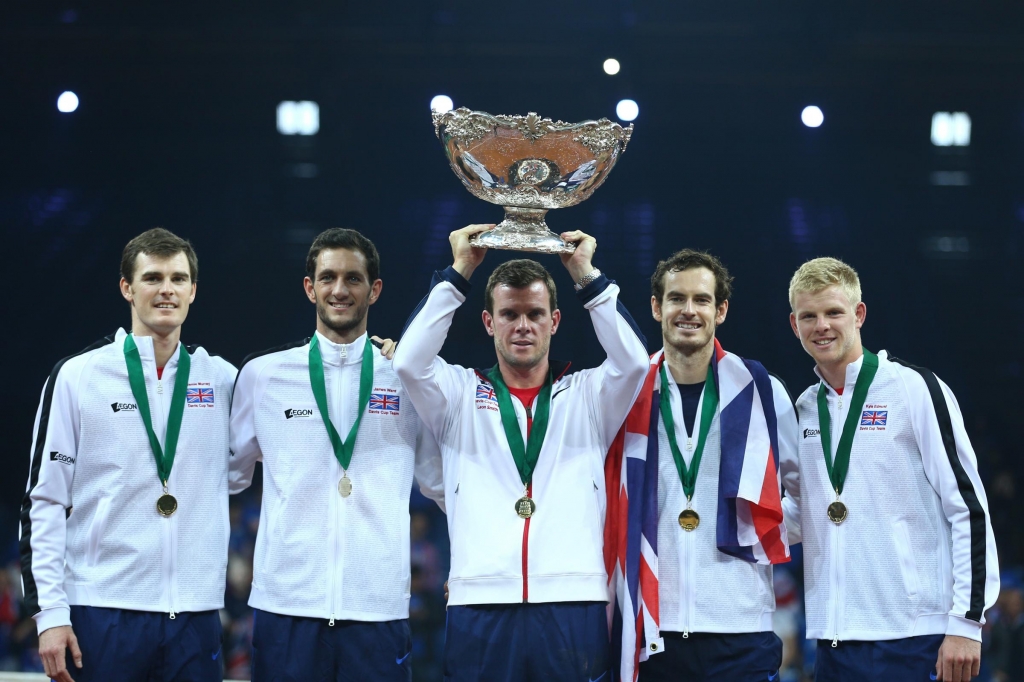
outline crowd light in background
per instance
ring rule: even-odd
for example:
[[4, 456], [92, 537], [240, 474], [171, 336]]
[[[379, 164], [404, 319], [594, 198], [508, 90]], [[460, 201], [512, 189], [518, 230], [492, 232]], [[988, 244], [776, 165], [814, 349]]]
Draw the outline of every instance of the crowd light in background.
[[638, 105], [634, 100], [628, 99], [622, 99], [616, 106], [616, 115], [621, 121], [630, 122], [637, 118], [639, 111]]
[[452, 99], [446, 95], [437, 95], [431, 99], [430, 106], [431, 110], [438, 113], [446, 113], [452, 110], [454, 106]]
[[319, 129], [319, 107], [317, 103], [312, 101], [282, 101], [277, 108], [277, 126], [278, 132], [284, 135], [315, 135]]
[[931, 140], [934, 146], [969, 146], [971, 133], [971, 118], [966, 112], [937, 112], [932, 116], [931, 131]]
[[615, 75], [619, 73], [621, 67], [619, 61], [613, 58], [608, 58], [603, 63], [603, 69], [606, 74], [611, 75]]
[[804, 108], [801, 113], [801, 120], [806, 127], [816, 128], [822, 125], [824, 118], [823, 113], [819, 107], [812, 105]]
[[76, 111], [79, 105], [79, 98], [74, 92], [66, 91], [59, 95], [57, 102], [57, 107], [60, 112], [65, 113], [70, 113]]

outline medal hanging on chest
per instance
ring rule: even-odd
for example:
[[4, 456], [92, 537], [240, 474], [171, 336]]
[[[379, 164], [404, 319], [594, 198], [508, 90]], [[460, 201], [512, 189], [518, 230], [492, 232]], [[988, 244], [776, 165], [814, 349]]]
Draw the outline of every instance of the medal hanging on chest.
[[190, 372], [190, 357], [184, 346], [179, 344], [178, 360], [175, 380], [168, 417], [164, 444], [162, 447], [153, 427], [152, 418], [139, 350], [131, 333], [125, 336], [123, 349], [130, 387], [138, 405], [138, 411], [143, 421], [157, 466], [157, 471], [164, 493], [156, 500], [156, 509], [159, 515], [166, 518], [171, 516], [178, 510], [178, 500], [168, 492], [168, 483], [174, 460], [181, 427]]
[[515, 512], [522, 519], [529, 519], [536, 513], [537, 505], [531, 493], [532, 474], [536, 466], [549, 423], [552, 384], [550, 372], [541, 388], [536, 401], [537, 410], [533, 418], [527, 441], [524, 442], [510, 392], [500, 372], [499, 366], [495, 365], [488, 374], [497, 398], [502, 425], [519, 474], [524, 487], [524, 494], [515, 502]]
[[877, 372], [879, 363], [877, 356], [864, 348], [862, 366], [857, 378], [849, 405], [849, 411], [843, 426], [834, 461], [832, 456], [831, 421], [827, 399], [828, 390], [823, 381], [819, 388], [817, 400], [820, 436], [830, 483], [836, 494], [836, 500], [829, 504], [826, 511], [828, 519], [838, 526], [847, 519], [849, 511], [846, 504], [840, 500], [849, 466], [853, 440], [860, 422], [861, 414], [869, 388]]
[[[672, 454], [687, 500], [687, 507], [679, 514], [678, 521], [684, 531], [691, 532], [700, 525], [700, 516], [692, 507], [692, 499], [699, 469], [709, 430], [718, 406], [718, 393], [713, 368], [709, 365], [699, 407], [700, 420], [696, 447], [688, 467], [677, 443], [674, 415], [671, 406], [667, 364], [663, 360], [660, 373], [661, 383], [659, 407]], [[691, 449], [692, 438], [688, 438], [687, 450]]]
[[348, 498], [353, 492], [352, 482], [347, 473], [352, 457], [360, 423], [368, 405], [372, 390], [373, 372], [373, 348], [367, 337], [364, 343], [364, 347], [361, 364], [357, 414], [346, 440], [342, 440], [329, 415], [327, 396], [322, 357], [319, 346], [318, 336], [314, 334], [310, 341], [308, 355], [309, 373], [311, 386], [317, 406], [328, 434], [334, 454], [342, 469], [343, 475], [338, 484], [338, 493], [343, 498]]

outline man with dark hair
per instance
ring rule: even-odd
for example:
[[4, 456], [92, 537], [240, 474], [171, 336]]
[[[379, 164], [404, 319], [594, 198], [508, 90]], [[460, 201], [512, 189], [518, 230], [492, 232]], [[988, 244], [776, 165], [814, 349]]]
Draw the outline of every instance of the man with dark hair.
[[121, 330], [56, 365], [45, 385], [35, 425], [30, 476], [22, 509], [20, 541], [25, 601], [40, 630], [39, 649], [46, 674], [60, 682], [70, 682], [72, 665], [77, 680], [146, 682], [221, 680], [219, 609], [223, 606], [228, 537], [228, 414], [235, 368], [200, 347], [180, 344], [181, 327], [196, 296], [197, 261], [192, 244], [159, 227], [137, 236], [123, 249], [120, 288], [131, 309], [131, 332]]
[[[772, 630], [773, 599], [772, 564], [790, 561], [780, 495], [779, 452], [796, 452], [798, 422], [786, 387], [758, 363], [726, 352], [715, 336], [729, 309], [732, 278], [718, 257], [686, 248], [659, 263], [652, 277], [652, 316], [661, 325], [663, 348], [651, 358], [648, 380], [609, 458], [609, 488], [626, 487], [620, 523], [627, 529], [625, 546], [616, 548], [618, 560], [647, 545], [657, 561], [647, 561], [648, 580], [641, 580], [628, 565], [617, 591], [624, 632], [620, 670], [622, 680], [634, 680], [634, 662], [639, 657], [642, 680], [772, 680], [777, 675], [782, 657], [781, 642]], [[628, 524], [627, 516], [635, 504], [641, 510], [638, 523]], [[640, 468], [622, 466], [628, 460], [642, 464]], [[638, 633], [632, 624], [639, 621], [645, 625]]]
[[597, 241], [582, 232], [562, 233], [563, 240], [576, 243], [575, 253], [561, 255], [608, 357], [598, 368], [568, 373], [568, 363], [549, 360], [549, 344], [561, 320], [550, 275], [534, 261], [516, 260], [497, 267], [488, 282], [482, 323], [494, 342], [498, 363], [489, 370], [473, 370], [447, 363], [438, 357], [456, 309], [466, 300], [471, 275], [481, 263], [487, 250], [470, 246], [469, 238], [494, 226], [473, 225], [450, 234], [454, 265], [435, 275], [431, 291], [413, 315], [395, 357], [395, 371], [441, 446], [444, 465], [444, 489], [452, 551], [444, 664], [446, 679], [456, 682], [523, 682], [537, 680], [584, 682], [608, 678], [607, 578], [601, 553], [605, 507], [602, 470], [604, 456], [644, 378], [648, 362], [642, 335], [617, 298], [619, 288], [591, 265]]
[[410, 583], [410, 497], [414, 476], [428, 497], [441, 498], [441, 465], [436, 443], [424, 427], [386, 358], [375, 352], [366, 331], [369, 306], [376, 304], [382, 289], [377, 251], [372, 242], [354, 230], [334, 228], [319, 235], [310, 248], [304, 285], [307, 297], [316, 307], [316, 330], [313, 337], [248, 357], [240, 370], [231, 414], [231, 488], [234, 493], [250, 485], [257, 460], [263, 462], [263, 504], [255, 551], [253, 584], [249, 603], [254, 609], [252, 680], [364, 680], [406, 682], [412, 679], [409, 615]]

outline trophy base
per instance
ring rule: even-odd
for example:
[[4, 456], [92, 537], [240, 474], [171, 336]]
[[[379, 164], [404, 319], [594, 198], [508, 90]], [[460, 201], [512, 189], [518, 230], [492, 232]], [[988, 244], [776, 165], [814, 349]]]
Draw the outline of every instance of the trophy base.
[[470, 245], [481, 248], [549, 253], [571, 253], [575, 251], [575, 244], [567, 243], [549, 229], [544, 219], [547, 209], [536, 209], [513, 207], [505, 207], [505, 219], [492, 230], [477, 235], [470, 240]]

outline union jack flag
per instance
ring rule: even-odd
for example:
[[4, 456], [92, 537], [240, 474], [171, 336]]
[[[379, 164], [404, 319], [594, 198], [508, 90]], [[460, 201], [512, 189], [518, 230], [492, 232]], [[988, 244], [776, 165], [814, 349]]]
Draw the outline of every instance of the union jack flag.
[[186, 402], [189, 404], [214, 404], [214, 392], [212, 387], [187, 387], [186, 392]]
[[494, 390], [491, 386], [484, 384], [478, 384], [476, 390], [476, 398], [485, 400], [496, 401], [496, 395]]
[[887, 411], [870, 410], [866, 410], [862, 412], [861, 426], [885, 426], [887, 422]]
[[[665, 649], [659, 626], [658, 519], [658, 461], [660, 456], [657, 438], [661, 395], [657, 377], [664, 356], [661, 351], [652, 356], [647, 380], [609, 451], [605, 465], [607, 512], [604, 539], [604, 557], [609, 580], [609, 609], [613, 664], [620, 682], [637, 682], [640, 662]], [[716, 543], [720, 552], [757, 564], [775, 564], [790, 561], [787, 532], [781, 508], [777, 424], [769, 375], [760, 364], [724, 351], [716, 339], [712, 365], [720, 397], [721, 452]]]
[[369, 409], [394, 412], [399, 412], [400, 398], [396, 395], [380, 393], [371, 393], [369, 403]]

